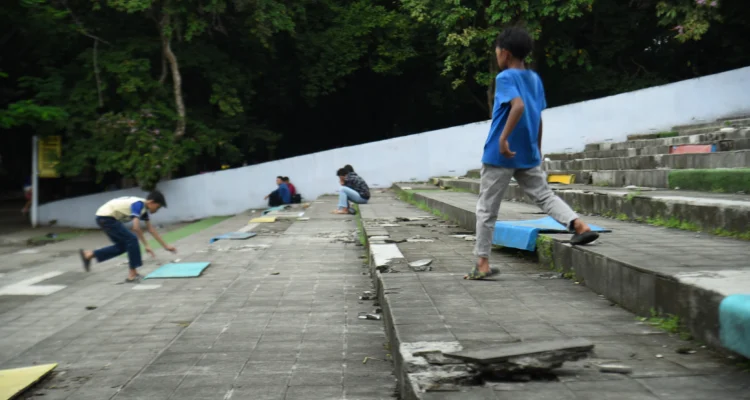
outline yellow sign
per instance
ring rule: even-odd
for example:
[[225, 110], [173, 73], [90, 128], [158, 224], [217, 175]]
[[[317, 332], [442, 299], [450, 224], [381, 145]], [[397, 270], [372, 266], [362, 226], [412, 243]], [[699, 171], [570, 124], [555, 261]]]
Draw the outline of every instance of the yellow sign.
[[61, 136], [48, 136], [40, 138], [38, 146], [38, 159], [39, 177], [44, 178], [57, 178], [59, 175], [56, 169], [61, 157]]

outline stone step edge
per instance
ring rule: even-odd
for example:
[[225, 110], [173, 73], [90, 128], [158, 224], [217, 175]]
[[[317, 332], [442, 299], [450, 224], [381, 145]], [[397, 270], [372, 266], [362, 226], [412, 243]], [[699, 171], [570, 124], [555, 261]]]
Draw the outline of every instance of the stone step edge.
[[[672, 147], [689, 146], [707, 146], [712, 145], [717, 147], [713, 153], [721, 153], [729, 151], [750, 150], [750, 139], [723, 139], [706, 142], [702, 142], [673, 145], [658, 145], [650, 147], [646, 147], [623, 149], [600, 150], [565, 153], [550, 153], [544, 155], [545, 160], [556, 161], [568, 161], [589, 159], [627, 157], [646, 156], [656, 156], [674, 154], [669, 152]], [[613, 153], [617, 152], [626, 153], [631, 151], [636, 154], [630, 155], [613, 155], [605, 157], [592, 157], [592, 155], [599, 155], [596, 153], [602, 153], [609, 152]], [[739, 145], [733, 144], [731, 148], [722, 148], [722, 142], [738, 142]], [[637, 154], [645, 149], [649, 149], [655, 152], [652, 154], [639, 154]], [[705, 154], [703, 153], [678, 153], [681, 154]]]
[[[676, 221], [670, 223], [684, 230], [699, 231], [719, 236], [750, 239], [750, 202], [745, 205], [722, 206], [719, 202], [712, 204], [698, 204], [676, 198], [670, 200], [650, 197], [647, 192], [643, 193], [622, 189], [623, 192], [631, 192], [625, 195], [605, 191], [597, 191], [594, 187], [588, 190], [561, 186], [551, 187], [556, 194], [573, 207], [576, 212], [618, 219], [619, 221], [641, 223], [650, 220], [662, 223], [669, 223], [673, 217]], [[479, 181], [471, 179], [452, 179], [436, 178], [436, 184], [443, 187], [470, 191], [475, 194], [479, 193]], [[518, 185], [511, 184], [505, 195], [506, 200], [522, 202], [534, 204]]]
[[[692, 142], [705, 142], [727, 140], [740, 140], [746, 138], [746, 133], [750, 128], [740, 128], [732, 132], [722, 132], [719, 130], [711, 132], [698, 133], [662, 138], [628, 140], [617, 142], [598, 142], [586, 144], [583, 151], [620, 150], [630, 148], [637, 148], [657, 146], [669, 146], [685, 144], [696, 144]], [[686, 140], [688, 143], [680, 143]], [[621, 146], [626, 145], [626, 147]]]
[[[618, 160], [623, 160], [624, 164], [631, 162], [626, 160], [638, 159], [636, 162], [645, 160], [652, 161], [656, 164], [655, 167], [665, 169], [692, 169], [690, 168], [682, 168], [679, 166], [673, 166], [663, 165], [662, 160], [686, 159], [693, 157], [718, 158], [730, 157], [734, 154], [741, 156], [745, 154], [750, 154], [750, 150], [743, 149], [741, 150], [733, 150], [720, 152], [702, 153], [663, 154], [647, 155], [612, 157], [589, 158], [566, 160], [557, 160], [543, 161], [543, 165], [557, 165], [558, 162], [561, 168], [565, 169], [568, 163], [595, 163], [599, 164], [604, 161], [618, 163]], [[724, 166], [716, 168], [748, 168], [748, 166], [735, 166], [733, 162], [731, 166]], [[643, 170], [654, 169], [649, 167], [636, 170]], [[597, 169], [593, 171], [598, 171], [603, 169]]]
[[[398, 248], [397, 244], [384, 242], [377, 237], [390, 236], [384, 228], [369, 226], [365, 217], [368, 212], [369, 205], [359, 205], [360, 212], [358, 216], [361, 222], [362, 233], [366, 241], [367, 258], [370, 268], [370, 275], [378, 301], [382, 310], [382, 316], [386, 334], [391, 348], [391, 356], [394, 366], [394, 374], [397, 379], [397, 388], [400, 400], [418, 400], [422, 398], [416, 383], [411, 381], [405, 357], [412, 356], [403, 354], [400, 340], [393, 321], [391, 298], [386, 296], [381, 268], [398, 263], [406, 262], [405, 258]], [[403, 276], [407, 274], [417, 274], [413, 272], [402, 272], [397, 275]]]
[[[711, 348], [723, 353], [743, 358], [729, 349], [721, 342], [719, 330], [719, 307], [725, 296], [717, 292], [688, 283], [673, 276], [666, 275], [596, 253], [593, 248], [582, 246], [572, 246], [568, 243], [569, 235], [557, 235], [539, 234], [536, 253], [539, 258], [539, 262], [557, 271], [573, 273], [590, 289], [638, 316], [649, 317], [654, 309], [659, 315], [674, 315], [680, 318], [682, 325], [694, 338], [703, 342]], [[464, 229], [474, 231], [476, 223], [475, 212], [459, 208], [425, 196], [417, 192], [412, 195], [416, 201], [425, 203], [428, 207], [445, 215]], [[619, 281], [630, 286], [629, 290], [618, 290], [607, 285], [607, 278], [619, 276]], [[398, 185], [394, 184], [393, 189], [397, 192], [403, 192]]]

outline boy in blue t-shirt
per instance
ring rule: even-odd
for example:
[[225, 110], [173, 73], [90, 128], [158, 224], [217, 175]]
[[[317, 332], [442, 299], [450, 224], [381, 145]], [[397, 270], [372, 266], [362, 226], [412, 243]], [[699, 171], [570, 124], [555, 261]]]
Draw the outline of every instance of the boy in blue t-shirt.
[[537, 204], [546, 213], [575, 233], [571, 240], [572, 244], [581, 245], [590, 243], [598, 238], [570, 207], [552, 192], [547, 184], [545, 172], [541, 168], [542, 112], [546, 107], [543, 84], [535, 72], [526, 69], [524, 61], [533, 48], [533, 39], [523, 28], [514, 27], [507, 29], [498, 35], [495, 45], [496, 58], [501, 71], [496, 78], [496, 87], [491, 128], [483, 150], [480, 195], [477, 205], [477, 239], [474, 254], [479, 258], [476, 265], [464, 279], [482, 279], [500, 272], [497, 268], [490, 268], [489, 259], [494, 229], [501, 201], [512, 177]]

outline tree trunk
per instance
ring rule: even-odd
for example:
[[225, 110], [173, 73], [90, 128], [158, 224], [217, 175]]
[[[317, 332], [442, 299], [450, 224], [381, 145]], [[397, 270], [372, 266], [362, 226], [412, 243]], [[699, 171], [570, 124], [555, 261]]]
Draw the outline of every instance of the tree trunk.
[[169, 26], [170, 20], [169, 15], [165, 15], [162, 19], [160, 32], [162, 43], [163, 54], [169, 64], [173, 82], [173, 88], [175, 101], [175, 105], [178, 116], [178, 120], [175, 130], [175, 136], [180, 137], [184, 135], [185, 131], [185, 108], [182, 95], [181, 84], [181, 74], [180, 74], [178, 61], [171, 49], [171, 38], [165, 34], [164, 30]]

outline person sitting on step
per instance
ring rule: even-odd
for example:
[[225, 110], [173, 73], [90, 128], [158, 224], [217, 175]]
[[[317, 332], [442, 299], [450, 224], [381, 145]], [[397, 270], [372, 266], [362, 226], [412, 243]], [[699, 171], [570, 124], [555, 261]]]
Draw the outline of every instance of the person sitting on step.
[[356, 212], [350, 203], [361, 204], [366, 204], [370, 198], [370, 193], [368, 185], [360, 176], [356, 174], [351, 166], [347, 165], [336, 172], [341, 186], [339, 193], [339, 199], [338, 208], [332, 212], [338, 214], [355, 214]]

